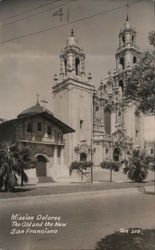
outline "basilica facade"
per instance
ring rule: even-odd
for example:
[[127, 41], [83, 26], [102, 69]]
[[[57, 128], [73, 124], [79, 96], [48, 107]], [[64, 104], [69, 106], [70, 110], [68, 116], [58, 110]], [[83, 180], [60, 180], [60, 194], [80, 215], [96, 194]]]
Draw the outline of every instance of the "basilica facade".
[[85, 63], [85, 54], [83, 50], [80, 46], [72, 29], [65, 46], [60, 55], [60, 73], [59, 78], [56, 74], [54, 77], [53, 90], [54, 110], [55, 115], [61, 120], [76, 131], [75, 133], [65, 135], [65, 141], [66, 145], [64, 149], [64, 158], [65, 164], [69, 166], [72, 161], [89, 160], [93, 160], [95, 166], [99, 166], [102, 161], [121, 161], [126, 158], [134, 147], [139, 147], [143, 148], [144, 144], [143, 131], [143, 115], [140, 113], [135, 105], [124, 106], [123, 103], [125, 83], [124, 78], [127, 73], [132, 69], [140, 57], [141, 53], [136, 45], [136, 31], [132, 27], [127, 16], [124, 26], [119, 33], [119, 45], [115, 55], [116, 61], [116, 69], [112, 72], [109, 71], [104, 81], [102, 81], [97, 89], [97, 84], [93, 81], [91, 73], [86, 76]]

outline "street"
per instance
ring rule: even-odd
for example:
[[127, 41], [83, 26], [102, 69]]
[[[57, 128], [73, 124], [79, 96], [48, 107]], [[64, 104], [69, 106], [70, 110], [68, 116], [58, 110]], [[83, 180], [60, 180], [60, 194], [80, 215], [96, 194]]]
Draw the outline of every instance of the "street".
[[[147, 228], [155, 228], [155, 223], [154, 219], [155, 213], [155, 196], [150, 194], [144, 194], [132, 189], [127, 191], [120, 190], [86, 192], [81, 193], [41, 196], [43, 197], [30, 197], [15, 199], [1, 200], [0, 209], [0, 249], [7, 250], [47, 250], [64, 249], [68, 250], [89, 249], [93, 249], [98, 241], [106, 235], [111, 233], [121, 228], [126, 229], [130, 227]], [[33, 233], [25, 233], [28, 227], [25, 229], [24, 233], [11, 234], [11, 217], [16, 214], [20, 214], [20, 216], [31, 216], [40, 219], [38, 222], [42, 222], [41, 217], [46, 216], [43, 218], [44, 222], [52, 223], [53, 221], [58, 223], [57, 233], [34, 234], [33, 225], [28, 231], [32, 229]], [[18, 218], [16, 215], [16, 221], [19, 222]]]

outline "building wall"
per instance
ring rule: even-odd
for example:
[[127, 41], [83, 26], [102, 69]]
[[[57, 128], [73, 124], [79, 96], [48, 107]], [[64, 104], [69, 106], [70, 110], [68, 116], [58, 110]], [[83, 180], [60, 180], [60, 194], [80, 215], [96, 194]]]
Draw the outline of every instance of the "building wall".
[[134, 142], [135, 146], [139, 146], [143, 148], [144, 144], [144, 120], [143, 114], [139, 113], [140, 114], [136, 115], [136, 106], [132, 106], [129, 108], [125, 109], [124, 114], [124, 127], [126, 132], [129, 137], [133, 139], [133, 144]]
[[[84, 83], [80, 83], [75, 80], [68, 80], [68, 85], [63, 87], [60, 91], [54, 91], [54, 109], [56, 116], [60, 118], [64, 122], [74, 129], [76, 132], [72, 134], [64, 135], [66, 146], [64, 150], [64, 154], [65, 164], [69, 165], [73, 161], [78, 160], [77, 154], [74, 150], [76, 146], [84, 142], [88, 145], [92, 144], [91, 143], [92, 131], [93, 121], [92, 123], [93, 109], [93, 89], [92, 85], [88, 86], [88, 85]], [[57, 88], [59, 89], [59, 85]]]
[[100, 166], [100, 163], [104, 160], [105, 160], [104, 146], [101, 142], [100, 144], [94, 144], [95, 149], [95, 153], [93, 155], [93, 161], [95, 165], [96, 166]]
[[[59, 143], [63, 143], [63, 135], [61, 130], [50, 122], [40, 117], [37, 118], [29, 118], [23, 119], [18, 121], [17, 126], [17, 133], [16, 131], [17, 139], [19, 140], [24, 139], [38, 141], [43, 141]], [[31, 131], [27, 131], [28, 125], [31, 124]], [[41, 125], [41, 129], [39, 132], [38, 127], [38, 123], [42, 124]], [[51, 134], [48, 134], [48, 127], [52, 128], [51, 129]]]
[[[69, 110], [70, 110], [70, 92], [69, 88], [63, 88], [55, 94], [53, 94], [54, 112], [57, 117], [65, 123], [70, 126], [71, 124], [71, 118]], [[72, 134], [68, 134], [64, 136], [66, 147], [65, 145], [64, 152], [64, 158], [65, 164], [69, 163], [71, 158], [71, 152], [70, 147], [71, 149], [70, 141], [71, 143]], [[72, 128], [74, 129], [73, 126]]]
[[[77, 132], [73, 134], [72, 137], [73, 143], [72, 148], [73, 152], [75, 147], [83, 141], [88, 145], [92, 144], [91, 143], [92, 131], [92, 113], [93, 115], [92, 106], [92, 93], [89, 91], [83, 90], [82, 88], [78, 88], [74, 87], [73, 89], [72, 87], [71, 98], [71, 104], [70, 102], [71, 108], [71, 114], [70, 114], [72, 118], [72, 126], [75, 130]], [[75, 160], [75, 151], [73, 154], [73, 160]]]

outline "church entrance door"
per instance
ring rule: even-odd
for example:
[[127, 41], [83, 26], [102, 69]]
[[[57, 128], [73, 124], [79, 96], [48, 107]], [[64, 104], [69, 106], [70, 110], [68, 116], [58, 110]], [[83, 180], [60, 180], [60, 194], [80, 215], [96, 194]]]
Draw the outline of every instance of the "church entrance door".
[[120, 161], [120, 152], [119, 148], [115, 148], [113, 154], [113, 160], [116, 161]]
[[45, 157], [41, 155], [38, 155], [37, 158], [36, 169], [36, 173], [37, 177], [46, 176], [47, 172], [46, 174], [46, 163], [47, 161]]
[[80, 156], [80, 161], [86, 161], [87, 159], [87, 155], [85, 153], [81, 153]]

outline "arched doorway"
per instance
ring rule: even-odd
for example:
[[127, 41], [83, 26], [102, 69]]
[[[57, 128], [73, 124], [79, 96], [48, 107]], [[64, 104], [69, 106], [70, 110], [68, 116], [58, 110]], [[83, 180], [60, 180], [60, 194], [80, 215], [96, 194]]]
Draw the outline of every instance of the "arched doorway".
[[115, 148], [113, 154], [113, 160], [116, 161], [120, 161], [120, 152], [119, 148]]
[[81, 153], [80, 156], [80, 161], [86, 161], [87, 160], [87, 156], [86, 153]]
[[47, 172], [46, 168], [47, 158], [46, 160], [45, 156], [41, 155], [39, 155], [35, 158], [37, 158], [36, 169], [36, 173], [37, 177], [47, 176]]

